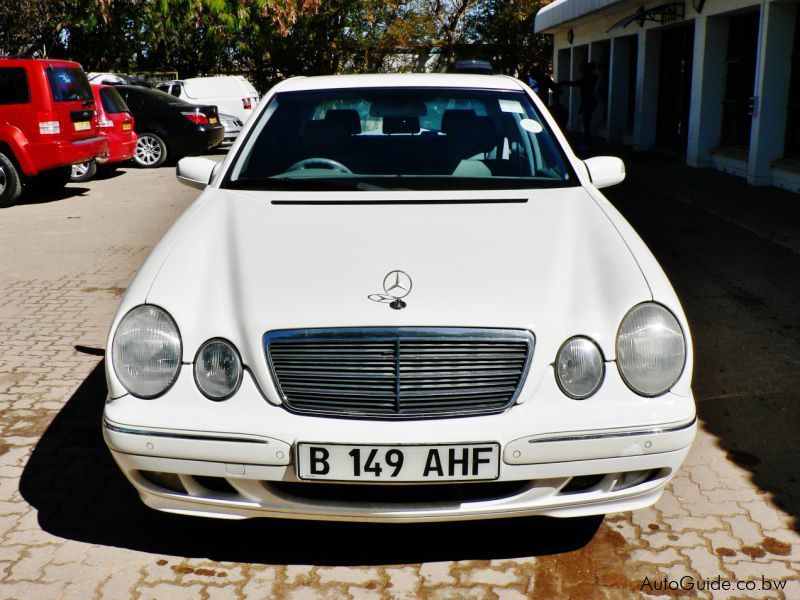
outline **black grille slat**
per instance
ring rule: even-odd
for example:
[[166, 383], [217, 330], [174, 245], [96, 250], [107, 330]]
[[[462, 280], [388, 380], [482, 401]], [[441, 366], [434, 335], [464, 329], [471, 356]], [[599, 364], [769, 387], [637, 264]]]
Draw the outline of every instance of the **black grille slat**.
[[295, 371], [275, 370], [282, 381], [296, 380], [297, 381], [320, 380], [342, 380], [349, 383], [360, 382], [367, 382], [388, 380], [392, 382], [396, 379], [394, 372], [380, 372], [370, 373], [368, 377], [363, 371], [339, 373], [331, 371], [327, 372], [322, 372], [318, 371], [305, 373]]
[[443, 360], [447, 361], [470, 360], [481, 359], [495, 361], [501, 360], [505, 361], [514, 360], [525, 360], [525, 354], [520, 352], [508, 353], [500, 356], [489, 353], [470, 353], [465, 351], [459, 352], [437, 352], [431, 351], [424, 353], [409, 353], [402, 356], [402, 361], [436, 361]]
[[277, 386], [287, 409], [303, 413], [358, 418], [419, 418], [483, 414], [501, 412], [513, 403], [523, 382], [533, 352], [533, 338], [528, 332], [517, 330], [435, 328], [375, 328], [353, 329], [343, 328], [322, 330], [293, 330], [267, 333], [264, 340], [266, 354]]
[[511, 379], [515, 381], [519, 378], [521, 369], [514, 370], [508, 369], [493, 371], [481, 371], [477, 370], [467, 371], [445, 371], [441, 372], [433, 371], [411, 371], [401, 372], [405, 382], [430, 382], [457, 381], [490, 380]]
[[285, 393], [290, 396], [294, 392], [307, 395], [336, 395], [360, 397], [371, 398], [375, 397], [395, 399], [396, 394], [393, 389], [382, 390], [368, 389], [360, 390], [340, 388], [329, 388], [305, 386], [282, 386]]
[[423, 390], [401, 391], [400, 397], [402, 403], [409, 399], [415, 399], [419, 398], [428, 399], [446, 399], [454, 397], [465, 397], [482, 396], [488, 394], [500, 395], [501, 394], [513, 394], [515, 388], [511, 387], [506, 388], [494, 387], [489, 387], [475, 390], [465, 389], [461, 389], [455, 392], [448, 390]]

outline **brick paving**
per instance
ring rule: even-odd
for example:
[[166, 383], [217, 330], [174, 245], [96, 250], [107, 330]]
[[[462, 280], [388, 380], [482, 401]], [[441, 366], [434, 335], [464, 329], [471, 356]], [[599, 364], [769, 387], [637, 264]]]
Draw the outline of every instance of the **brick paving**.
[[[152, 171], [130, 170], [119, 177], [72, 186], [60, 197], [36, 199], [0, 212], [0, 553], [0, 599], [350, 598], [609, 598], [687, 596], [706, 598], [800, 598], [800, 485], [797, 481], [800, 365], [800, 310], [795, 305], [800, 285], [796, 280], [800, 257], [684, 205], [669, 206], [657, 219], [630, 182], [608, 193], [641, 231], [674, 281], [692, 323], [697, 353], [695, 385], [702, 426], [689, 458], [661, 500], [651, 509], [578, 520], [526, 519], [427, 525], [369, 525], [262, 520], [231, 522], [172, 516], [145, 509], [113, 464], [102, 442], [99, 419], [105, 394], [101, 351], [118, 298], [154, 243], [196, 194], [175, 182], [173, 168]], [[708, 586], [718, 579], [753, 583], [755, 589], [664, 591], [658, 586], [683, 579]], [[783, 590], [762, 590], [762, 581], [788, 582]]]

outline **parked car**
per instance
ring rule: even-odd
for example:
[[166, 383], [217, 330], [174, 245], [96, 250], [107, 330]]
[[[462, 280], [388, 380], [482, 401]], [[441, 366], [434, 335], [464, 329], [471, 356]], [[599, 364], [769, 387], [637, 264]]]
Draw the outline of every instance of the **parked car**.
[[135, 152], [138, 137], [134, 130], [134, 120], [127, 105], [114, 86], [95, 84], [91, 84], [92, 92], [95, 100], [97, 132], [108, 140], [108, 156], [105, 160], [84, 162], [72, 166], [71, 181], [80, 182], [91, 180], [97, 172], [99, 163], [105, 171], [111, 171], [117, 168], [119, 164], [132, 158]]
[[114, 85], [136, 85], [144, 87], [153, 87], [152, 84], [138, 76], [126, 74], [105, 72], [90, 72], [87, 76], [90, 83]]
[[64, 186], [69, 181], [71, 165], [105, 157], [109, 149], [105, 138], [97, 135], [94, 114], [95, 102], [86, 76], [78, 63], [60, 60], [0, 58], [0, 208], [16, 203], [25, 186], [36, 187], [43, 190], [53, 190]]
[[202, 77], [171, 81], [159, 84], [158, 89], [194, 104], [211, 104], [216, 105], [221, 113], [235, 115], [245, 124], [258, 103], [259, 97], [258, 93], [250, 82], [244, 76], [216, 76], [214, 77]]
[[220, 113], [219, 118], [221, 123], [225, 129], [224, 137], [223, 141], [220, 145], [220, 147], [228, 147], [232, 145], [241, 132], [243, 127], [243, 123], [237, 116]]
[[213, 106], [197, 106], [185, 102], [161, 91], [136, 86], [118, 85], [117, 89], [135, 118], [138, 139], [133, 160], [140, 167], [157, 167], [163, 164], [168, 158], [177, 159], [181, 157], [201, 154], [218, 145], [223, 141], [225, 129], [219, 122], [217, 108]]
[[469, 519], [539, 514], [566, 517], [630, 510], [654, 504], [689, 452], [698, 422], [691, 389], [692, 348], [686, 316], [667, 278], [639, 236], [598, 190], [625, 179], [623, 162], [612, 156], [578, 160], [541, 101], [521, 82], [501, 75], [404, 74], [295, 78], [274, 86], [246, 128], [235, 152], [222, 163], [191, 157], [178, 162], [178, 180], [204, 190], [140, 268], [114, 316], [106, 348], [107, 401], [104, 407], [103, 433], [114, 459], [149, 507], [182, 514], [228, 518], [269, 517], [400, 522]]

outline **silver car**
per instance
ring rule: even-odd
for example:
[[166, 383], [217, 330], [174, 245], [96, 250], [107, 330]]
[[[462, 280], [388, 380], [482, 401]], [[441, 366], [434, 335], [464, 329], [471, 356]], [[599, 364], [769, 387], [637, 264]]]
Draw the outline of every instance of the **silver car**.
[[221, 124], [225, 127], [224, 139], [218, 148], [223, 148], [230, 147], [239, 135], [243, 127], [243, 122], [236, 116], [228, 114], [220, 113], [219, 117]]

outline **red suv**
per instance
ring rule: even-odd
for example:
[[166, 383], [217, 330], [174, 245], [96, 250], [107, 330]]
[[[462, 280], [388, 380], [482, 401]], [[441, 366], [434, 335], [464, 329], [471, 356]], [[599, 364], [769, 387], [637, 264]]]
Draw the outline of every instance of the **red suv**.
[[0, 207], [11, 205], [18, 199], [25, 185], [48, 190], [61, 188], [69, 180], [72, 164], [107, 158], [108, 144], [105, 138], [96, 134], [94, 98], [85, 74], [78, 63], [60, 60], [0, 58]]
[[134, 119], [124, 100], [114, 86], [92, 83], [91, 87], [95, 100], [97, 133], [107, 138], [109, 155], [105, 160], [90, 161], [73, 165], [71, 180], [75, 182], [87, 181], [93, 178], [99, 167], [106, 171], [113, 171], [122, 162], [130, 159], [134, 156], [138, 137], [134, 130]]

